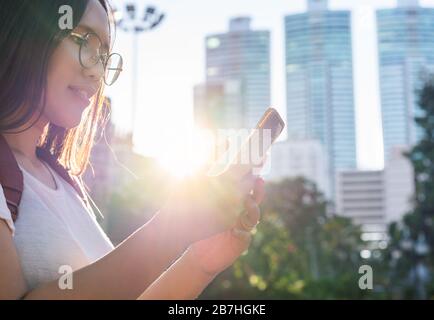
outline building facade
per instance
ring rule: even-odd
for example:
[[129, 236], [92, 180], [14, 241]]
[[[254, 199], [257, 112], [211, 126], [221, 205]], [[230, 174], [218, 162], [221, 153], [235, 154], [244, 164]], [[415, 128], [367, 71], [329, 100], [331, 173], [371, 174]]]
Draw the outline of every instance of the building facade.
[[[225, 33], [213, 34], [206, 37], [206, 83], [196, 88], [196, 93], [202, 89], [202, 93], [215, 91], [217, 87], [223, 95], [220, 99], [220, 111], [216, 113], [222, 127], [239, 128], [253, 128], [264, 112], [270, 105], [270, 35], [268, 30], [252, 30], [250, 26], [251, 19], [247, 17], [238, 17], [230, 20], [229, 31]], [[196, 101], [202, 101], [201, 105], [207, 106], [206, 98], [202, 99], [196, 94], [195, 111], [200, 113], [200, 104]]]
[[285, 17], [286, 59], [286, 79], [287, 127], [289, 139], [310, 139], [319, 140], [323, 145], [328, 158], [330, 179], [334, 180], [336, 169], [354, 169], [356, 165], [356, 144], [352, 54], [351, 15], [350, 11], [328, 11], [326, 0], [308, 0], [308, 13], [290, 15]]
[[347, 170], [338, 172], [336, 180], [336, 196], [335, 201], [337, 214], [352, 218], [355, 223], [361, 225], [364, 232], [373, 234], [378, 233], [385, 234], [388, 223], [400, 221], [404, 215], [410, 211], [412, 207], [412, 198], [415, 190], [414, 175], [413, 169], [410, 162], [403, 154], [407, 149], [404, 147], [394, 147], [387, 161], [384, 170], [378, 171]]
[[434, 22], [434, 9], [420, 7], [417, 0], [399, 0], [397, 8], [378, 10], [377, 15], [379, 62], [380, 86], [385, 161], [394, 146], [411, 146], [418, 142], [422, 133], [413, 119], [421, 115], [421, 111], [417, 104], [417, 91], [421, 86], [426, 75], [434, 70]]
[[328, 173], [327, 158], [323, 146], [319, 141], [313, 140], [289, 140], [275, 143], [272, 147], [269, 161], [265, 167], [266, 171], [263, 175], [268, 181], [278, 181], [287, 178], [303, 177], [315, 183], [320, 191], [324, 193], [328, 199], [330, 195], [330, 182]]

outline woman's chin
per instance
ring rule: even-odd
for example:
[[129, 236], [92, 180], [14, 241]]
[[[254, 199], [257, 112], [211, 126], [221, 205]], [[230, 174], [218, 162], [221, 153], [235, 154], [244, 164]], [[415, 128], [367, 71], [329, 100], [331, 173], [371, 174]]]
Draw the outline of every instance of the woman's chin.
[[65, 128], [70, 129], [74, 128], [80, 125], [81, 121], [81, 116], [80, 118], [76, 119], [78, 118], [71, 119], [66, 125]]
[[67, 118], [64, 118], [51, 121], [49, 121], [57, 126], [67, 129], [71, 129], [76, 127], [80, 125], [81, 119], [82, 114], [78, 115], [74, 115]]

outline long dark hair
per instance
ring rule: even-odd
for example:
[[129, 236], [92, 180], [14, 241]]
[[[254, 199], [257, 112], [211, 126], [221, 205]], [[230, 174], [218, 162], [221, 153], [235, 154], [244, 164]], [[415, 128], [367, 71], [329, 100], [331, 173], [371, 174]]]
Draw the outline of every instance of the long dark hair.
[[[38, 120], [42, 113], [46, 98], [47, 71], [49, 61], [54, 51], [64, 38], [68, 36], [71, 30], [61, 30], [58, 24], [60, 16], [59, 9], [62, 5], [69, 5], [73, 11], [73, 28], [78, 25], [87, 7], [88, 0], [44, 0], [40, 1], [16, 0], [0, 0], [0, 134], [17, 132], [16, 129], [28, 123], [35, 114]], [[50, 122], [37, 145], [51, 152], [71, 174], [79, 176], [86, 170], [95, 134], [99, 126], [104, 123], [109, 113], [104, 101], [102, 84], [92, 106], [88, 108], [79, 125], [75, 128], [65, 129]], [[113, 14], [107, 0], [99, 0], [106, 11], [110, 21], [109, 30], [113, 30]], [[29, 124], [26, 128], [31, 127], [37, 120]]]

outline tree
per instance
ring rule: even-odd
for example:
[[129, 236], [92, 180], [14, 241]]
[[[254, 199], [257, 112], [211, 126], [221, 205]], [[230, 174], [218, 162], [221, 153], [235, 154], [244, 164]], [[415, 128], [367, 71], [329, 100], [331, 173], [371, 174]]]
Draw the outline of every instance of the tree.
[[385, 261], [391, 268], [388, 274], [391, 278], [387, 282], [391, 294], [406, 298], [425, 298], [434, 296], [434, 285], [428, 274], [433, 274], [434, 244], [434, 124], [434, 78], [428, 78], [420, 91], [418, 103], [420, 110], [420, 115], [415, 119], [421, 134], [420, 140], [407, 155], [413, 165], [415, 176], [415, 193], [413, 201], [414, 209], [403, 218], [402, 222], [392, 224], [389, 229], [390, 244], [384, 255]]
[[277, 183], [267, 183], [267, 196], [262, 206], [262, 218], [248, 252], [243, 256], [230, 268], [223, 273], [206, 289], [200, 298], [231, 299], [256, 299], [260, 298], [291, 299], [309, 298], [314, 299], [353, 298], [364, 298], [368, 292], [358, 289], [358, 267], [363, 264], [359, 255], [361, 244], [359, 228], [352, 225], [347, 218], [326, 215], [326, 201], [314, 184], [301, 178], [293, 180], [287, 180]]

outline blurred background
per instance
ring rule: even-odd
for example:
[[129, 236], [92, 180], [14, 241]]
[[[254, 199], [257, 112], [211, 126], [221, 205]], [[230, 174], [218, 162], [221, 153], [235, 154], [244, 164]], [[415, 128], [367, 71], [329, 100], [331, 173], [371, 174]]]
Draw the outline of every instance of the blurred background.
[[[106, 127], [98, 135], [85, 179], [97, 206], [104, 216], [99, 221], [114, 243], [118, 244], [155, 214], [177, 182], [203, 165], [213, 147], [212, 134], [221, 129], [252, 128], [267, 108], [272, 105], [283, 115], [287, 125], [281, 139], [273, 146], [264, 177], [268, 196], [261, 206], [263, 217], [256, 230], [252, 245], [235, 264], [217, 277], [199, 298], [216, 299], [434, 299], [434, 220], [434, 87], [431, 76], [434, 69], [434, 0], [277, 0], [261, 1], [231, 0], [209, 1], [177, 0], [133, 1], [111, 0], [117, 25], [114, 49], [124, 57], [124, 71], [115, 85], [107, 88], [106, 93], [112, 112]], [[359, 268], [366, 265], [372, 268], [373, 286], [367, 289], [360, 286]]]

